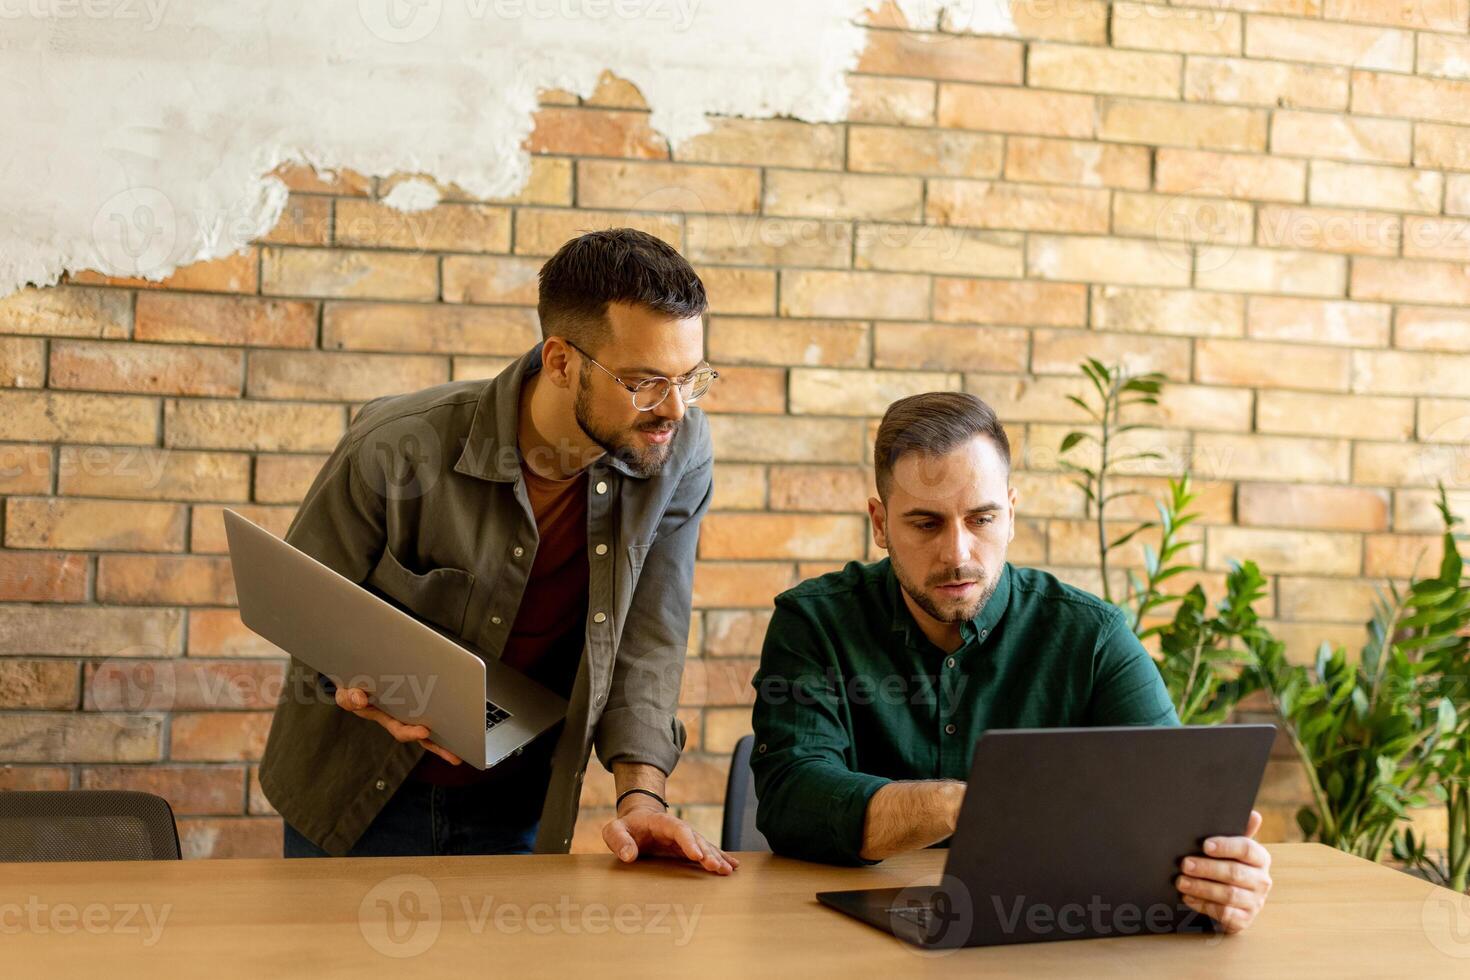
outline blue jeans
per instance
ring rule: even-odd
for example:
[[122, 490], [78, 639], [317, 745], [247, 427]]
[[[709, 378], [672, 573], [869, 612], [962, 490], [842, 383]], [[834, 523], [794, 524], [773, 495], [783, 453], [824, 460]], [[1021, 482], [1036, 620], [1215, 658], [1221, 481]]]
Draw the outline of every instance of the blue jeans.
[[[410, 778], [405, 781], [349, 851], [347, 856], [411, 856], [499, 854], [532, 854], [539, 819], [508, 819], [498, 804], [505, 792], [475, 786], [441, 787]], [[328, 857], [327, 853], [286, 822], [284, 829], [284, 857]]]

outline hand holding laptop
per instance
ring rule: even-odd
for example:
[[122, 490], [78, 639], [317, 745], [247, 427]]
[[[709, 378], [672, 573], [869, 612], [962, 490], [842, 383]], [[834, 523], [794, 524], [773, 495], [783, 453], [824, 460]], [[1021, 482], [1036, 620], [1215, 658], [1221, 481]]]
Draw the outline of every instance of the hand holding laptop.
[[[1115, 726], [985, 731], [976, 743], [966, 792], [957, 814], [940, 804], [928, 840], [953, 827], [941, 884], [817, 893], [819, 901], [912, 943], [945, 948], [1168, 932], [1240, 932], [1255, 920], [1271, 887], [1269, 852], [1253, 839], [1263, 820], [1249, 805], [1257, 794], [1276, 732], [1273, 725]], [[871, 797], [876, 802], [892, 782]], [[1230, 833], [1244, 824], [1244, 835]]]
[[1204, 843], [1206, 856], [1188, 856], [1181, 861], [1181, 874], [1175, 882], [1187, 906], [1214, 919], [1226, 933], [1237, 933], [1248, 927], [1261, 909], [1272, 886], [1269, 870], [1271, 862], [1270, 852], [1254, 839], [1263, 822], [1261, 812], [1252, 809], [1244, 836], [1209, 837]]
[[463, 763], [483, 771], [509, 757], [566, 716], [567, 701], [494, 657], [478, 654], [461, 643], [227, 508], [224, 515], [242, 623], [332, 681], [337, 706], [381, 727], [401, 743], [417, 742], [450, 764]]
[[335, 693], [336, 705], [361, 718], [377, 722], [399, 742], [418, 741], [426, 750], [435, 754], [450, 764], [459, 765], [462, 761], [458, 756], [430, 740], [430, 730], [425, 726], [400, 722], [379, 708], [371, 705], [369, 693], [359, 688], [337, 688]]

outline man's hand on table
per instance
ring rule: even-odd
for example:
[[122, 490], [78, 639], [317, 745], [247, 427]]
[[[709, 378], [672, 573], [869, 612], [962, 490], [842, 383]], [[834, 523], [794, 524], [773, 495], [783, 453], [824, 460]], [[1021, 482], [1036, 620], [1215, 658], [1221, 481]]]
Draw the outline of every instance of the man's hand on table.
[[1227, 934], [1239, 933], [1250, 925], [1264, 904], [1272, 885], [1269, 873], [1271, 856], [1264, 846], [1253, 840], [1262, 823], [1262, 814], [1252, 809], [1245, 836], [1208, 838], [1205, 843], [1205, 855], [1186, 857], [1181, 863], [1182, 874], [1175, 881], [1187, 906], [1214, 919]]
[[635, 794], [624, 801], [617, 817], [604, 826], [603, 838], [608, 847], [623, 863], [630, 863], [642, 856], [682, 857], [715, 874], [727, 875], [740, 865], [738, 859], [726, 854], [697, 833], [688, 823], [667, 811], [656, 801], [642, 794]]

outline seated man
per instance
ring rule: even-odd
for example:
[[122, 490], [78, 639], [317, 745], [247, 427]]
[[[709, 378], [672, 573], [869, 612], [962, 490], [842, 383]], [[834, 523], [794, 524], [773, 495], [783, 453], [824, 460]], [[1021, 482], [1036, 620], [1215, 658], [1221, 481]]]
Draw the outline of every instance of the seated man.
[[[867, 502], [875, 539], [890, 557], [811, 579], [777, 597], [755, 680], [753, 769], [759, 801], [757, 824], [777, 853], [833, 863], [873, 863], [892, 854], [941, 842], [954, 831], [976, 740], [986, 729], [1179, 724], [1158, 671], [1118, 608], [1044, 572], [1007, 564], [1007, 545], [1014, 538], [1017, 492], [1009, 485], [1010, 451], [1006, 433], [989, 406], [971, 395], [946, 392], [913, 396], [890, 405], [875, 438], [875, 477], [879, 497]], [[1200, 855], [1184, 858], [1177, 882], [1185, 903], [1235, 933], [1251, 924], [1270, 887], [1270, 855], [1254, 838], [1262, 817], [1253, 810], [1245, 836], [1211, 838]]]

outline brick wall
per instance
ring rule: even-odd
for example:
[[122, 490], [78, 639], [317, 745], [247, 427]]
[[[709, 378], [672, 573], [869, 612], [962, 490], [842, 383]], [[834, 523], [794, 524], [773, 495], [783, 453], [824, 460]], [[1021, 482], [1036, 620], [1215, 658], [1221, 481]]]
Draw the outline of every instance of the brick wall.
[[[282, 660], [238, 623], [219, 514], [225, 504], [279, 532], [356, 407], [372, 396], [493, 373], [535, 340], [535, 271], [563, 240], [592, 227], [635, 224], [679, 245], [701, 271], [712, 298], [707, 354], [725, 376], [709, 399], [718, 458], [716, 502], [704, 525], [683, 713], [691, 739], [670, 791], [705, 832], [717, 837], [727, 751], [749, 726], [749, 685], [771, 596], [800, 579], [874, 553], [862, 515], [872, 426], [890, 400], [922, 389], [965, 388], [996, 406], [1016, 443], [1020, 518], [1011, 557], [1096, 590], [1094, 532], [1054, 450], [1075, 421], [1076, 363], [1086, 355], [1165, 372], [1172, 382], [1141, 440], [1166, 458], [1131, 481], [1152, 492], [1189, 465], [1201, 488], [1200, 577], [1218, 594], [1228, 557], [1254, 558], [1272, 578], [1266, 613], [1299, 659], [1325, 640], [1359, 645], [1375, 581], [1407, 574], [1437, 528], [1432, 485], [1443, 476], [1470, 513], [1470, 312], [1470, 0], [1205, 0], [1199, 6], [1035, 0], [1014, 4], [1022, 39], [909, 32], [891, 9], [875, 14], [844, 125], [731, 119], [674, 152], [652, 131], [639, 93], [611, 78], [588, 100], [547, 92], [532, 139], [533, 179], [515, 200], [473, 201], [449, 188], [440, 207], [406, 215], [377, 203], [395, 181], [286, 172], [292, 200], [277, 230], [239, 255], [182, 269], [163, 285], [85, 274], [0, 301], [0, 771], [0, 787], [145, 787], [173, 801], [190, 855], [278, 854], [280, 829], [255, 780]], [[1274, 761], [1262, 799], [1270, 838], [1286, 837], [1304, 786], [1290, 758]], [[594, 763], [578, 847], [595, 847], [612, 787]], [[1140, 500], [1119, 518], [1152, 514]]]

